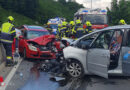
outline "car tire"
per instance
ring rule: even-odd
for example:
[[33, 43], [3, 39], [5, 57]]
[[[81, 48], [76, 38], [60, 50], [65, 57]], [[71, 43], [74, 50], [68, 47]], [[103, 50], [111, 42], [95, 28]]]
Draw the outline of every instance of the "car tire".
[[80, 78], [84, 76], [84, 70], [82, 65], [78, 60], [74, 60], [70, 59], [66, 67], [66, 69], [68, 73], [69, 76], [76, 78]]

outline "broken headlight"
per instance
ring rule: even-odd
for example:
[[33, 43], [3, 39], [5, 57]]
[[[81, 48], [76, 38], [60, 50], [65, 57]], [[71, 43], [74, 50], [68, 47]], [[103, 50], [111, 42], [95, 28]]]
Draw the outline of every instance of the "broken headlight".
[[37, 51], [37, 47], [33, 46], [32, 44], [28, 44], [29, 49], [33, 51]]

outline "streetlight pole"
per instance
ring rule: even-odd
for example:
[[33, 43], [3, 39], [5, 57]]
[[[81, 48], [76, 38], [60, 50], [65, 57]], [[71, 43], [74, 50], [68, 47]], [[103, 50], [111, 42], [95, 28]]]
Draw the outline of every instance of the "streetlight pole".
[[92, 8], [92, 0], [91, 1], [91, 10]]

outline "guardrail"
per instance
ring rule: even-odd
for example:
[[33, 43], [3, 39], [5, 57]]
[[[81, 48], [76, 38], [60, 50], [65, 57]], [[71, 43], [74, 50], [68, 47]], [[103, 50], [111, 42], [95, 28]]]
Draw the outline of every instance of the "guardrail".
[[0, 42], [0, 65], [6, 60], [6, 56], [4, 48], [2, 44]]

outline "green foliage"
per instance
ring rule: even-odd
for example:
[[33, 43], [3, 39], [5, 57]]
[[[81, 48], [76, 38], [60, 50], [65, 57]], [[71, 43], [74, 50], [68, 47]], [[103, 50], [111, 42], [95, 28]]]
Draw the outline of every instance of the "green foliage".
[[[74, 2], [65, 2], [65, 0], [59, 0], [59, 2], [56, 2], [52, 0], [39, 0], [39, 7], [38, 14], [40, 15], [37, 15], [41, 17], [40, 18], [38, 17], [40, 19], [41, 19], [41, 23], [43, 22], [46, 23], [49, 18], [58, 17], [56, 16], [60, 17], [64, 17], [68, 20], [72, 20], [75, 12], [80, 8], [84, 7], [83, 6], [78, 4]], [[40, 20], [37, 20], [39, 21], [40, 21]]]
[[38, 6], [37, 0], [0, 0], [0, 4], [3, 8], [11, 11], [16, 12], [20, 14], [22, 14], [31, 18], [35, 18], [35, 14], [37, 10], [37, 6]]
[[[25, 21], [28, 22], [31, 20], [32, 19], [41, 23], [42, 24], [47, 22], [48, 20], [48, 19], [56, 17], [64, 17], [68, 20], [72, 20], [75, 12], [80, 8], [84, 7], [83, 6], [78, 4], [74, 2], [67, 2], [64, 0], [60, 0], [57, 2], [53, 0], [0, 0], [0, 6], [6, 10], [2, 10], [5, 11], [2, 15], [0, 15], [1, 16], [0, 21], [4, 22], [3, 21], [4, 19], [2, 18], [6, 18], [4, 17], [9, 15], [9, 14], [13, 16], [13, 14], [16, 18], [17, 17], [16, 13], [18, 13], [18, 16], [21, 15], [21, 17], [24, 16], [31, 18], [30, 20], [29, 19], [26, 20], [24, 19], [20, 19], [22, 18], [18, 17], [20, 21], [22, 22], [18, 24], [20, 24]], [[26, 21], [28, 20], [29, 20], [29, 21]]]
[[129, 23], [130, 25], [130, 1], [122, 0], [118, 1], [120, 2], [118, 4], [117, 0], [112, 0], [111, 7], [111, 9], [107, 8], [108, 12], [108, 18], [109, 22], [111, 25], [115, 25], [119, 24], [119, 20], [122, 19], [124, 19], [128, 25]]
[[0, 25], [5, 22], [7, 22], [7, 17], [11, 15], [12, 16], [14, 17], [15, 21], [14, 22], [15, 26], [17, 26], [25, 24], [35, 24], [33, 20], [27, 17], [13, 12], [9, 10], [6, 10], [0, 7], [0, 13], [1, 11], [0, 18]]

